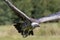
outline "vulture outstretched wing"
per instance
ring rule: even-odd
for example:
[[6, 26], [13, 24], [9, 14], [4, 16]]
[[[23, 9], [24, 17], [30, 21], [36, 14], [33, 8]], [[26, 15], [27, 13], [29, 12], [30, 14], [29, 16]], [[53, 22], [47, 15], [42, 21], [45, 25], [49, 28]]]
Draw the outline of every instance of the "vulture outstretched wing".
[[8, 0], [4, 0], [7, 4], [15, 13], [18, 17], [21, 17], [26, 19], [30, 21], [34, 21], [35, 19], [29, 17], [24, 13], [16, 7]]
[[38, 22], [41, 23], [49, 21], [52, 21], [60, 19], [60, 12], [56, 12], [55, 14], [52, 14], [48, 16], [38, 19]]

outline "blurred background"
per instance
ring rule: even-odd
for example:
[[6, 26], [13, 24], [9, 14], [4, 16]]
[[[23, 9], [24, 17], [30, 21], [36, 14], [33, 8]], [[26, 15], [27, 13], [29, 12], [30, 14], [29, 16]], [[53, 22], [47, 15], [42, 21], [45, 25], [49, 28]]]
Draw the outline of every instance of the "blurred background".
[[[29, 40], [27, 39], [32, 40], [60, 40], [60, 21], [59, 19], [56, 23], [56, 21], [52, 22], [49, 22], [40, 24], [40, 27], [35, 29], [34, 30], [34, 34], [36, 35], [32, 36], [28, 36], [27, 38], [23, 38], [17, 31], [13, 26], [13, 22], [15, 19], [19, 19], [18, 18], [14, 13], [6, 4], [4, 1], [5, 0], [0, 0], [0, 40]], [[28, 15], [29, 17], [38, 18], [50, 15], [51, 14], [55, 13], [59, 11], [60, 11], [60, 0], [10, 0], [15, 6]]]

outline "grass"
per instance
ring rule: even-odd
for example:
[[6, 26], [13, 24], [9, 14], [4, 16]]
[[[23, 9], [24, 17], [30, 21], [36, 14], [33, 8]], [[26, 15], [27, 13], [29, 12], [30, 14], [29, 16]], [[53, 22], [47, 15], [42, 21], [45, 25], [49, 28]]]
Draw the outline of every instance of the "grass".
[[25, 38], [22, 37], [22, 35], [20, 35], [17, 31], [12, 25], [8, 25], [0, 26], [0, 40], [60, 40], [60, 26], [59, 28], [60, 25], [57, 23], [45, 23], [47, 24], [43, 23], [45, 24], [40, 24], [41, 27], [37, 28], [34, 29], [34, 31], [35, 35], [33, 36], [29, 36]]

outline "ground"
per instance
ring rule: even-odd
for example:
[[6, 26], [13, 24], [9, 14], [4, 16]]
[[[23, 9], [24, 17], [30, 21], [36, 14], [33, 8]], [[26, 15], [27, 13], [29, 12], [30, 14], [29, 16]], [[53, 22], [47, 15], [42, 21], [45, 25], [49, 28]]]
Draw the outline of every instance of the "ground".
[[47, 24], [43, 23], [45, 24], [41, 24], [41, 27], [35, 29], [34, 31], [35, 35], [33, 36], [29, 36], [25, 38], [23, 38], [21, 34], [19, 34], [15, 28], [14, 29], [13, 25], [6, 25], [0, 26], [0, 40], [60, 40], [60, 30], [59, 26], [60, 26], [58, 23], [45, 23]]

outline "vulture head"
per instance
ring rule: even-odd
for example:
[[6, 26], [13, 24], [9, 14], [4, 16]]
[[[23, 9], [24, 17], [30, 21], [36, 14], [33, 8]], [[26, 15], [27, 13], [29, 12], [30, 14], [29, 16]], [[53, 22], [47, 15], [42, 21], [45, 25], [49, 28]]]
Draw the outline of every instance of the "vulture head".
[[40, 24], [36, 22], [32, 22], [31, 25], [33, 28], [40, 27]]

